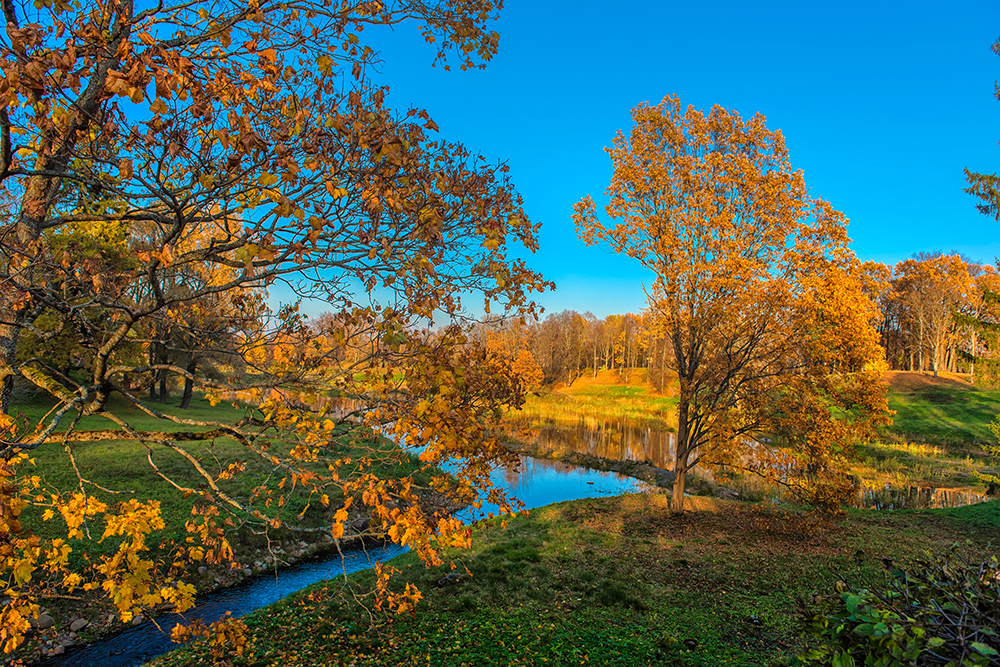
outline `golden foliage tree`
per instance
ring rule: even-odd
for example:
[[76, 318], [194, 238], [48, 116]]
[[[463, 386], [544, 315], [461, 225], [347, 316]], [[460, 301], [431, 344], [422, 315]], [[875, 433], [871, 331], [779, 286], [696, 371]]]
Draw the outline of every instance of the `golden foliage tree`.
[[[194, 590], [184, 575], [190, 563], [231, 558], [226, 524], [295, 528], [295, 515], [279, 511], [293, 492], [328, 510], [327, 535], [340, 538], [352, 508], [365, 506], [373, 519], [369, 533], [385, 535], [436, 563], [441, 544], [463, 544], [467, 537], [456, 521], [426, 503], [431, 490], [468, 503], [487, 487], [490, 464], [505, 454], [489, 432], [504, 405], [519, 404], [523, 391], [505, 367], [453, 325], [433, 335], [416, 334], [418, 324], [463, 313], [462, 294], [478, 294], [494, 309], [533, 313], [529, 293], [549, 285], [506, 251], [510, 241], [536, 249], [535, 233], [502, 165], [489, 165], [457, 144], [434, 137], [437, 127], [424, 111], [393, 112], [384, 105], [385, 91], [367, 78], [377, 56], [365, 42], [369, 30], [415, 22], [443, 61], [456, 55], [463, 69], [490, 60], [498, 44], [489, 24], [502, 4], [493, 0], [339, 3], [279, 0], [163, 2], [138, 7], [130, 0], [39, 0], [29, 13], [16, 3], [3, 4], [7, 30], [0, 48], [0, 182], [11, 205], [0, 229], [0, 429], [0, 581], [10, 602], [0, 609], [0, 641], [7, 652], [18, 645], [46, 595], [102, 589], [123, 619], [162, 603], [190, 607]], [[163, 563], [149, 556], [148, 534], [162, 525], [159, 505], [148, 500], [109, 501], [81, 474], [76, 489], [49, 489], [40, 475], [30, 473], [32, 451], [99, 439], [137, 442], [158, 474], [203, 502], [188, 524], [191, 540]], [[245, 331], [224, 330], [240, 360], [223, 379], [208, 379], [197, 365], [177, 366], [147, 352], [160, 332], [197, 339], [206, 308], [240, 308], [280, 281], [302, 296], [327, 300], [337, 312], [336, 324], [317, 334], [289, 307]], [[162, 372], [184, 379], [214, 400], [234, 400], [249, 412], [239, 424], [174, 417], [143, 401], [141, 385]], [[64, 521], [70, 540], [88, 536], [91, 525], [121, 549], [83, 572], [68, 568], [69, 541], [34, 537], [19, 519], [29, 508]], [[247, 461], [220, 470], [190, 442], [230, 438], [282, 484], [237, 495], [228, 482]], [[43, 339], [55, 331], [72, 337], [80, 367], [68, 375], [41, 356], [17, 354], [28, 333]], [[455, 459], [454, 477], [435, 476], [428, 490], [408, 476], [373, 475], [372, 466], [397, 464], [410, 451], [429, 467]], [[15, 378], [34, 385], [54, 403], [40, 423], [16, 419], [10, 396]], [[201, 482], [187, 486], [156, 465], [166, 454], [186, 460]], [[101, 415], [116, 427], [92, 433], [78, 428], [80, 416]], [[351, 458], [340, 450], [345, 439], [368, 443], [372, 454]], [[157, 431], [137, 424], [114, 405], [163, 422]], [[381, 433], [397, 442], [396, 454], [376, 444]], [[36, 327], [42, 317], [58, 318], [59, 326]], [[394, 598], [405, 610], [417, 593]]]
[[975, 283], [969, 272], [969, 265], [958, 255], [928, 254], [905, 260], [896, 265], [893, 287], [903, 315], [902, 328], [910, 342], [911, 355], [915, 354], [917, 363], [916, 370], [923, 371], [929, 365], [935, 376], [947, 367], [946, 355], [954, 359], [958, 341], [958, 326], [954, 315], [977, 298]]
[[[715, 106], [707, 116], [669, 96], [657, 106], [641, 105], [632, 110], [634, 126], [630, 136], [619, 133], [609, 151], [614, 167], [606, 212], [615, 224], [601, 224], [590, 196], [576, 205], [575, 218], [579, 235], [588, 243], [609, 242], [614, 250], [630, 255], [657, 274], [649, 293], [650, 314], [670, 348], [668, 364], [679, 378], [678, 429], [673, 500], [674, 512], [683, 512], [685, 475], [695, 464], [734, 464], [764, 470], [809, 471], [812, 483], [851, 442], [885, 417], [886, 405], [880, 377], [882, 356], [872, 324], [876, 312], [860, 288], [858, 263], [847, 247], [846, 220], [826, 203], [809, 199], [801, 173], [792, 171], [781, 133], [768, 130], [760, 114], [746, 121], [733, 112]], [[767, 436], [802, 463], [792, 464], [775, 450], [752, 444]]]

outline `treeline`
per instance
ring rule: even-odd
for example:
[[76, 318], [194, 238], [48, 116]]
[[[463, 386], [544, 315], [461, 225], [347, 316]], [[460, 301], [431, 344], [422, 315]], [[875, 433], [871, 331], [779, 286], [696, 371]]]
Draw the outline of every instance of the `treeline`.
[[865, 264], [881, 315], [878, 326], [889, 367], [898, 370], [970, 373], [976, 382], [995, 381], [992, 360], [998, 351], [996, 325], [1000, 320], [1000, 306], [995, 295], [1000, 294], [1000, 275], [994, 266], [971, 261], [959, 254], [923, 253], [892, 266], [870, 262]]
[[617, 371], [623, 381], [627, 381], [632, 371], [638, 368], [650, 368], [650, 381], [666, 386], [666, 375], [655, 362], [664, 358], [662, 341], [657, 341], [647, 313], [616, 314], [600, 319], [588, 312], [583, 314], [567, 310], [533, 323], [525, 323], [515, 320], [493, 320], [479, 326], [474, 334], [496, 351], [503, 352], [514, 360], [514, 367], [531, 389], [543, 384], [561, 383], [570, 385], [585, 374], [594, 376], [602, 369]]
[[[973, 262], [958, 254], [922, 253], [892, 266], [875, 262], [864, 263], [866, 290], [880, 311], [876, 324], [890, 369], [898, 370], [970, 373], [977, 382], [996, 381], [993, 359], [999, 349], [996, 330], [1000, 323], [1000, 275], [995, 266]], [[649, 313], [611, 315], [601, 320], [592, 314], [565, 310], [535, 322], [493, 320], [479, 327], [475, 335], [513, 359], [517, 370], [530, 387], [560, 383], [570, 385], [586, 374], [594, 376], [602, 369], [617, 371], [624, 382], [634, 368], [646, 368], [649, 381], [664, 391], [672, 374], [666, 367], [669, 351]]]

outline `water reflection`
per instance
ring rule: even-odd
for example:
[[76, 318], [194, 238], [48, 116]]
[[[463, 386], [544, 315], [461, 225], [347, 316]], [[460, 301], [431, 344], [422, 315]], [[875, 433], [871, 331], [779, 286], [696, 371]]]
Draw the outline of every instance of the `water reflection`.
[[[514, 437], [543, 451], [558, 453], [573, 452], [611, 460], [644, 462], [663, 469], [672, 469], [676, 446], [676, 433], [633, 425], [625, 421], [605, 421], [588, 418], [580, 420], [576, 427], [546, 426], [518, 431]], [[990, 498], [969, 489], [951, 489], [886, 484], [882, 485], [866, 485], [858, 489], [853, 503], [855, 507], [883, 510], [922, 509], [957, 507], [985, 501]], [[693, 472], [696, 476], [719, 483], [745, 499], [783, 501], [785, 496], [783, 487], [766, 484], [755, 476], [731, 475], [718, 479], [711, 470], [696, 465]]]
[[990, 500], [987, 496], [973, 492], [967, 489], [948, 489], [912, 486], [896, 486], [888, 485], [859, 489], [856, 507], [883, 510], [920, 509], [960, 507]]
[[[514, 435], [519, 440], [538, 447], [542, 450], [554, 452], [572, 452], [612, 460], [646, 463], [665, 470], [672, 470], [676, 448], [676, 433], [636, 425], [624, 420], [607, 421], [589, 418], [580, 418], [578, 425], [574, 428], [550, 426], [519, 431]], [[713, 471], [697, 465], [693, 470], [694, 474], [705, 479], [714, 480]]]
[[[655, 488], [641, 481], [620, 474], [578, 467], [560, 462], [526, 456], [521, 456], [518, 467], [500, 468], [491, 474], [492, 483], [501, 486], [524, 503], [526, 508], [540, 507], [556, 502], [585, 498], [647, 491]], [[496, 512], [497, 508], [484, 506], [483, 510]]]

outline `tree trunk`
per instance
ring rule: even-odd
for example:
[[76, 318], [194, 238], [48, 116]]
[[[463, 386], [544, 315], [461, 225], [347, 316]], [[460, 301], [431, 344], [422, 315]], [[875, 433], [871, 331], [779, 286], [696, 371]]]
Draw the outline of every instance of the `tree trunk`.
[[977, 353], [978, 342], [977, 337], [977, 333], [974, 328], [970, 334], [971, 340], [970, 351], [973, 359], [969, 361], [970, 375], [970, 383], [975, 385], [975, 356]]
[[[162, 403], [169, 402], [168, 373], [166, 369], [162, 369], [158, 372], [159, 388], [159, 401]], [[169, 360], [168, 353], [166, 346], [162, 345], [160, 349], [160, 363], [167, 364]]]
[[667, 341], [664, 339], [662, 348], [660, 370], [660, 394], [664, 394], [665, 392], [666, 365], [667, 351]]
[[16, 361], [16, 352], [17, 340], [20, 327], [14, 322], [7, 324], [0, 325], [0, 377], [2, 377], [2, 385], [0, 391], [0, 414], [8, 415], [13, 392], [14, 380], [14, 373], [13, 368]]
[[193, 376], [196, 371], [198, 362], [198, 356], [191, 352], [186, 369], [189, 374], [185, 379], [182, 401], [180, 407], [182, 409], [189, 409], [193, 391]]
[[924, 357], [924, 326], [922, 312], [919, 319], [919, 343], [918, 350], [919, 370], [921, 373], [925, 370]]
[[689, 436], [687, 418], [689, 407], [686, 392], [682, 386], [681, 397], [678, 404], [678, 430], [675, 456], [673, 494], [671, 505], [671, 513], [678, 516], [684, 512], [684, 497], [688, 454]]
[[[151, 402], [156, 400], [156, 383], [158, 375], [158, 371], [152, 369], [151, 373], [149, 391], [149, 399]], [[151, 367], [157, 365], [158, 355], [158, 347], [156, 341], [150, 342], [149, 351], [149, 364]]]

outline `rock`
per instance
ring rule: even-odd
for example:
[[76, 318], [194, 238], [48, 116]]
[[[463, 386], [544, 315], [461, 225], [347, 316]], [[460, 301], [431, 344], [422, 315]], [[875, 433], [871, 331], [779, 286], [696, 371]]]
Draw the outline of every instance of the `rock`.
[[723, 487], [720, 487], [714, 496], [719, 499], [736, 500], [740, 498], [740, 494], [735, 490]]
[[31, 624], [38, 630], [44, 630], [53, 627], [55, 623], [53, 617], [42, 612]]
[[89, 621], [82, 618], [78, 618], [71, 623], [70, 627], [70, 631], [75, 633], [80, 631], [85, 628], [89, 625]]
[[131, 624], [136, 626], [141, 624], [144, 620], [141, 614], [137, 614], [133, 619]]
[[205, 566], [200, 566], [198, 569], [198, 574], [202, 576], [206, 575], [208, 572], [208, 568]]
[[690, 650], [694, 649], [698, 646], [698, 642], [696, 640], [688, 638], [688, 639], [683, 640], [683, 644]]
[[456, 585], [460, 583], [465, 579], [464, 575], [459, 574], [455, 572], [451, 572], [437, 580], [437, 587], [442, 588], [448, 586]]
[[57, 643], [62, 646], [67, 647], [73, 646], [75, 644], [75, 640], [71, 637], [67, 636], [62, 636], [57, 639]]
[[351, 528], [358, 532], [362, 532], [369, 527], [369, 522], [368, 518], [361, 518], [357, 519], [350, 524]]
[[67, 648], [61, 644], [56, 646], [51, 650], [50, 655], [60, 655], [64, 653]]
[[244, 568], [243, 571], [244, 576], [248, 577], [252, 576], [253, 572], [254, 571], [250, 568]]

